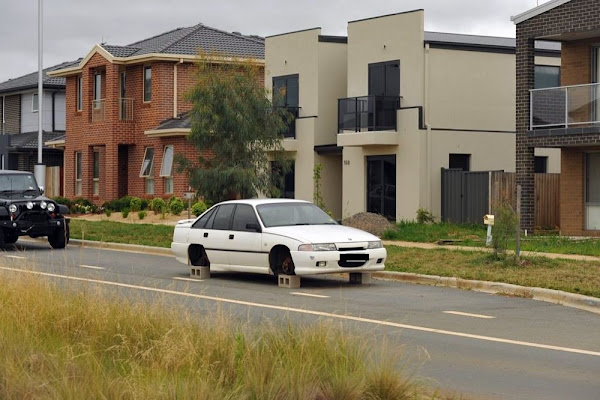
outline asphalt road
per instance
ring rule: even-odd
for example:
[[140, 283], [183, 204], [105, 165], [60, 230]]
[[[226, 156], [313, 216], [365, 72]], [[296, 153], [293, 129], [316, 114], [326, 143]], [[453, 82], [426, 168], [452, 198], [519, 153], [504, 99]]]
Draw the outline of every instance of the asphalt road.
[[74, 246], [58, 251], [41, 242], [20, 242], [19, 246], [0, 248], [0, 273], [26, 273], [33, 261], [36, 274], [73, 286], [91, 284], [149, 299], [156, 295], [176, 301], [197, 312], [219, 308], [241, 317], [259, 321], [263, 318], [281, 319], [288, 318], [300, 322], [323, 320], [340, 321], [349, 329], [389, 343], [391, 349], [406, 358], [408, 369], [432, 380], [428, 384], [464, 394], [469, 398], [496, 399], [600, 399], [600, 315], [528, 299], [505, 297], [461, 290], [379, 281], [364, 285], [351, 285], [342, 277], [303, 277], [301, 289], [278, 289], [275, 277], [238, 274], [215, 274], [206, 281], [191, 281], [188, 268], [170, 257], [96, 249], [86, 249]]

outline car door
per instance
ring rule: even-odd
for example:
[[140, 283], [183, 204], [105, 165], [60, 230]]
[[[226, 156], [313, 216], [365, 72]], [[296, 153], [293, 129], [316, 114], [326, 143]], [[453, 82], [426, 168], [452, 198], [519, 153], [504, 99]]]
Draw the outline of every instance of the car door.
[[189, 241], [192, 244], [201, 244], [205, 249], [211, 265], [211, 269], [226, 269], [229, 263], [227, 250], [228, 233], [235, 204], [224, 204], [214, 208], [201, 218], [191, 227]]
[[238, 204], [235, 209], [233, 219], [231, 231], [229, 237], [229, 262], [232, 269], [247, 272], [269, 273], [268, 251], [263, 251], [262, 246], [262, 238], [261, 227], [254, 209], [251, 205], [243, 204]]

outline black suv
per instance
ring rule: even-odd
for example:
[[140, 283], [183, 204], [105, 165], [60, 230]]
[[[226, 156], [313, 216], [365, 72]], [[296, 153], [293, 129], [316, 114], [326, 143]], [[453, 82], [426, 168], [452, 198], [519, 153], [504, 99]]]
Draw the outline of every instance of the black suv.
[[0, 228], [0, 243], [9, 244], [15, 243], [19, 236], [42, 237], [47, 235], [49, 244], [55, 249], [64, 248], [69, 240], [69, 219], [63, 215], [70, 213], [68, 207], [59, 204], [48, 198], [43, 196], [32, 173], [19, 171], [0, 170]]

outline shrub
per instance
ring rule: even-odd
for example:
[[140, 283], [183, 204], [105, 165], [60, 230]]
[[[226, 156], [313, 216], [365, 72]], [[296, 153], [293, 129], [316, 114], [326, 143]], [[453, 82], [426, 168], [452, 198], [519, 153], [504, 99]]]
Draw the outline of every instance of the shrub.
[[151, 207], [155, 214], [162, 214], [166, 212], [167, 206], [165, 201], [161, 198], [153, 198], [151, 202]]
[[192, 205], [192, 209], [191, 210], [193, 214], [197, 217], [199, 216], [206, 211], [208, 207], [205, 202], [202, 201], [198, 201]]
[[72, 212], [77, 213], [85, 213], [96, 212], [99, 208], [93, 203], [87, 199], [79, 197], [74, 199], [71, 204], [70, 208]]
[[122, 212], [122, 216], [123, 218], [127, 218], [130, 212], [130, 209], [126, 207], [124, 208], [123, 208], [121, 212]]
[[169, 208], [170, 212], [174, 215], [180, 215], [184, 208], [184, 204], [182, 200], [178, 197], [174, 197], [169, 200]]
[[136, 197], [131, 197], [129, 205], [130, 209], [134, 212], [137, 212], [141, 210], [142, 202], [140, 198]]
[[420, 207], [417, 211], [417, 222], [420, 224], [430, 224], [435, 222], [435, 218], [432, 214], [431, 212], [426, 209]]
[[51, 199], [56, 202], [58, 204], [64, 205], [70, 208], [73, 204], [72, 201], [64, 197], [58, 196]]
[[104, 211], [106, 216], [109, 217], [111, 216], [112, 212], [112, 210], [108, 208], [105, 208]]
[[494, 251], [494, 255], [498, 256], [501, 252], [503, 254], [507, 250], [509, 241], [515, 236], [518, 223], [517, 215], [510, 204], [504, 203], [497, 207], [495, 217], [494, 225], [492, 229], [492, 244]]
[[142, 220], [146, 217], [147, 214], [146, 211], [139, 211], [138, 213], [138, 217], [141, 221]]

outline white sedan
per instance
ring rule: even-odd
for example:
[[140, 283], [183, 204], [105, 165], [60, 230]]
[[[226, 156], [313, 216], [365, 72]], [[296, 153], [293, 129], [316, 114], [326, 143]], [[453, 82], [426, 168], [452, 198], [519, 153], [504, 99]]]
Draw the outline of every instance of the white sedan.
[[175, 228], [171, 249], [179, 262], [189, 265], [210, 267], [210, 271], [235, 271], [267, 274], [304, 275], [335, 273], [361, 273], [383, 270], [387, 253], [379, 238], [369, 233], [353, 228], [340, 225], [314, 204], [305, 201], [284, 199], [255, 199], [222, 202], [212, 207], [196, 219], [180, 221]]

